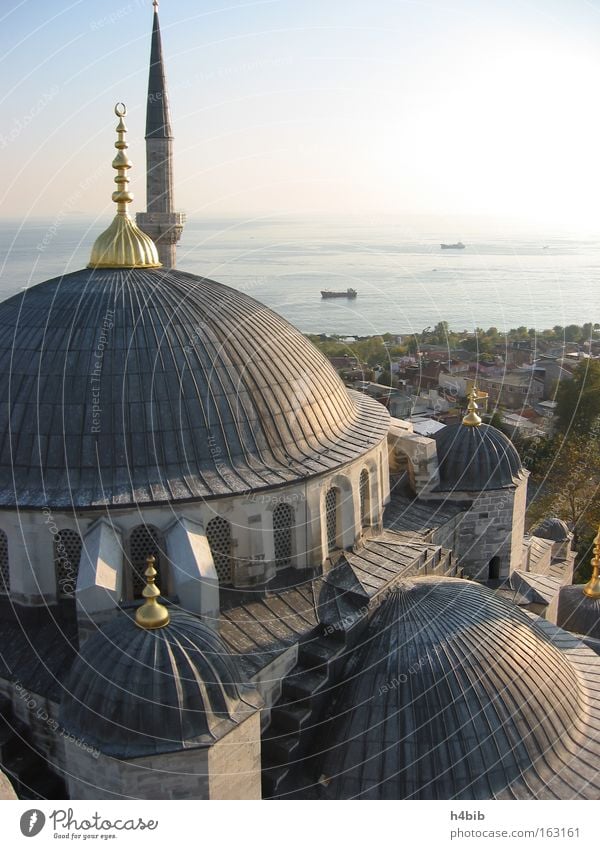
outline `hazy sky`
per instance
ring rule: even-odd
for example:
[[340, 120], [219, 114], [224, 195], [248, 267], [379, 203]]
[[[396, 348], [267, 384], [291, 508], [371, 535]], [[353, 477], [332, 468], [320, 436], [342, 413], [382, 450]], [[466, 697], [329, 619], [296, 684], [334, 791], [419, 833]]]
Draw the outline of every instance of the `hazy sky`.
[[[194, 217], [222, 214], [363, 212], [491, 214], [593, 227], [600, 221], [600, 0], [411, 0], [267, 0], [235, 3], [222, 0], [162, 0], [160, 13], [175, 137], [176, 206]], [[0, 215], [15, 217], [77, 212], [107, 217], [111, 209], [114, 102], [127, 103], [134, 210], [144, 208], [144, 113], [152, 16], [151, 0], [1, 0], [0, 31], [2, 121], [0, 125]]]

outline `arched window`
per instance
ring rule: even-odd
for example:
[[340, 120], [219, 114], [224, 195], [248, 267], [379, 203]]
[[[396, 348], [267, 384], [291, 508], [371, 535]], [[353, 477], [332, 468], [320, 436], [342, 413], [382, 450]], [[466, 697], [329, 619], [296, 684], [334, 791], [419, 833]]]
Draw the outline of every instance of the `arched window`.
[[363, 528], [368, 527], [370, 523], [369, 519], [370, 509], [369, 478], [369, 472], [365, 469], [360, 473], [359, 485], [360, 505], [361, 527]]
[[154, 556], [156, 560], [155, 567], [157, 571], [156, 583], [163, 595], [167, 595], [169, 590], [166, 584], [164, 542], [161, 532], [155, 526], [142, 524], [133, 528], [129, 538], [129, 558], [131, 570], [131, 588], [134, 598], [141, 598], [143, 589], [146, 584], [145, 571], [147, 567], [147, 560], [148, 556]]
[[328, 548], [330, 552], [336, 548], [339, 533], [338, 526], [338, 517], [339, 491], [337, 487], [332, 487], [327, 491], [325, 500], [326, 516], [327, 538]]
[[232, 551], [231, 528], [229, 522], [224, 518], [217, 516], [210, 520], [206, 527], [206, 535], [220, 583], [229, 584], [232, 582]]
[[10, 591], [10, 576], [8, 550], [8, 541], [6, 533], [0, 529], [0, 594], [8, 594]]
[[58, 598], [74, 598], [77, 584], [77, 580], [82, 548], [81, 536], [76, 532], [70, 529], [64, 529], [57, 532], [54, 537], [54, 559]]
[[294, 512], [291, 506], [285, 503], [280, 503], [275, 508], [273, 512], [273, 524], [275, 563], [276, 568], [278, 568], [290, 565], [292, 558], [292, 532], [294, 516]]

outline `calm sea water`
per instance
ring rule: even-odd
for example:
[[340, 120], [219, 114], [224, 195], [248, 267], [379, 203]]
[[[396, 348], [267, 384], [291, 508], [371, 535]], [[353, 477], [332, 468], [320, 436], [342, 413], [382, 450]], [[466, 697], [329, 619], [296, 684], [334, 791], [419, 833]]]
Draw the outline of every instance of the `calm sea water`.
[[[538, 328], [600, 320], [600, 239], [576, 237], [565, 232], [525, 230], [512, 226], [453, 219], [369, 217], [363, 218], [274, 219], [248, 220], [229, 219], [189, 221], [177, 255], [179, 268], [218, 280], [244, 291], [280, 313], [304, 332], [361, 334], [417, 332], [444, 319], [456, 330], [495, 326], [502, 330], [523, 325]], [[0, 299], [4, 299], [24, 287], [85, 266], [93, 240], [108, 222], [69, 218], [53, 220], [0, 221]], [[357, 300], [321, 300], [321, 288], [345, 289], [350, 286], [358, 290]], [[460, 240], [468, 246], [462, 251], [441, 251], [440, 243]]]

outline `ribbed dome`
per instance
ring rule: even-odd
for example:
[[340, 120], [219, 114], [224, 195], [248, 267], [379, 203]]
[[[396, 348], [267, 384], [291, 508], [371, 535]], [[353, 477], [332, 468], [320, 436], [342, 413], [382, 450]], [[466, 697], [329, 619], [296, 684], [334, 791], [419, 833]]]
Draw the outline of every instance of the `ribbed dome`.
[[348, 393], [328, 361], [290, 324], [247, 295], [212, 281], [171, 269], [87, 269], [40, 284], [0, 304], [0, 437], [2, 441], [0, 505], [65, 506], [122, 505], [225, 495], [279, 485], [323, 472], [354, 459], [386, 436], [389, 417], [385, 408], [365, 396]]
[[106, 267], [110, 268], [155, 267], [160, 267], [158, 255], [155, 244], [149, 236], [137, 227], [134, 221], [126, 215], [116, 215], [110, 225], [96, 240], [93, 246], [90, 259], [89, 267], [96, 268]]
[[374, 616], [363, 645], [346, 666], [345, 681], [333, 709], [333, 717], [319, 745], [323, 757], [317, 774], [326, 776], [322, 793], [329, 798], [447, 799], [552, 797], [561, 791], [567, 797], [596, 793], [581, 776], [582, 791], [566, 786], [582, 767], [574, 755], [585, 740], [585, 720], [590, 700], [574, 666], [527, 615], [478, 584], [456, 579], [416, 578], [395, 590]]
[[170, 624], [152, 631], [139, 627], [124, 613], [86, 641], [65, 682], [60, 715], [61, 724], [70, 733], [110, 756], [128, 758], [177, 750], [191, 746], [210, 745], [261, 706], [260, 696], [247, 683], [224, 643], [211, 629], [189, 614], [172, 610]]
[[578, 634], [600, 640], [600, 598], [592, 598], [584, 593], [582, 585], [568, 585], [560, 588], [558, 600], [557, 617], [557, 623], [560, 627]]
[[509, 439], [499, 430], [491, 426], [483, 424], [476, 427], [457, 424], [443, 428], [435, 434], [436, 445], [440, 476], [439, 491], [477, 491], [498, 489], [510, 485], [523, 468], [517, 450]]
[[543, 520], [531, 529], [530, 533], [536, 537], [549, 540], [555, 542], [563, 542], [569, 539], [570, 533], [568, 525], [564, 521], [554, 517], [550, 517]]

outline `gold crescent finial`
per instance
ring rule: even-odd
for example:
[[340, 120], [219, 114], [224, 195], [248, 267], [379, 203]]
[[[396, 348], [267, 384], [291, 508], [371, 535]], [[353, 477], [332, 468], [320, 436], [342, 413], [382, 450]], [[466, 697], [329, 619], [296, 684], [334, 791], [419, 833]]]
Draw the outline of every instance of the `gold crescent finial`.
[[127, 215], [127, 204], [133, 200], [133, 194], [128, 191], [129, 179], [126, 172], [131, 168], [132, 164], [127, 155], [126, 151], [129, 147], [124, 135], [127, 133], [127, 128], [123, 120], [127, 112], [126, 106], [122, 103], [117, 103], [114, 110], [119, 122], [116, 129], [117, 133], [117, 140], [114, 145], [118, 152], [113, 161], [111, 166], [118, 172], [113, 181], [117, 184], [117, 191], [113, 192], [112, 199], [117, 205], [117, 215]]
[[600, 526], [598, 532], [594, 540], [593, 555], [591, 562], [592, 568], [592, 575], [589, 582], [585, 586], [583, 592], [589, 597], [595, 599], [600, 598]]
[[151, 629], [157, 629], [165, 626], [170, 622], [170, 617], [168, 609], [157, 601], [160, 596], [160, 591], [155, 582], [155, 578], [157, 574], [155, 567], [156, 560], [154, 556], [149, 556], [146, 561], [147, 567], [145, 571], [147, 583], [142, 592], [145, 601], [136, 611], [135, 618], [136, 624], [142, 628]]
[[472, 389], [468, 396], [469, 400], [467, 408], [467, 413], [463, 419], [463, 425], [477, 427], [482, 423], [482, 420], [478, 413], [479, 408], [476, 402], [477, 392], [475, 383], [473, 383]]
[[118, 102], [113, 110], [119, 120], [116, 128], [117, 140], [114, 145], [118, 151], [111, 164], [117, 173], [114, 179], [117, 188], [112, 195], [112, 199], [117, 205], [117, 213], [108, 229], [97, 238], [93, 246], [88, 268], [153, 268], [161, 266], [155, 244], [149, 236], [139, 229], [128, 213], [127, 206], [133, 199], [133, 194], [128, 190], [129, 178], [126, 174], [132, 165], [127, 154], [128, 144], [125, 138], [127, 130], [124, 120], [128, 110], [123, 102]]

